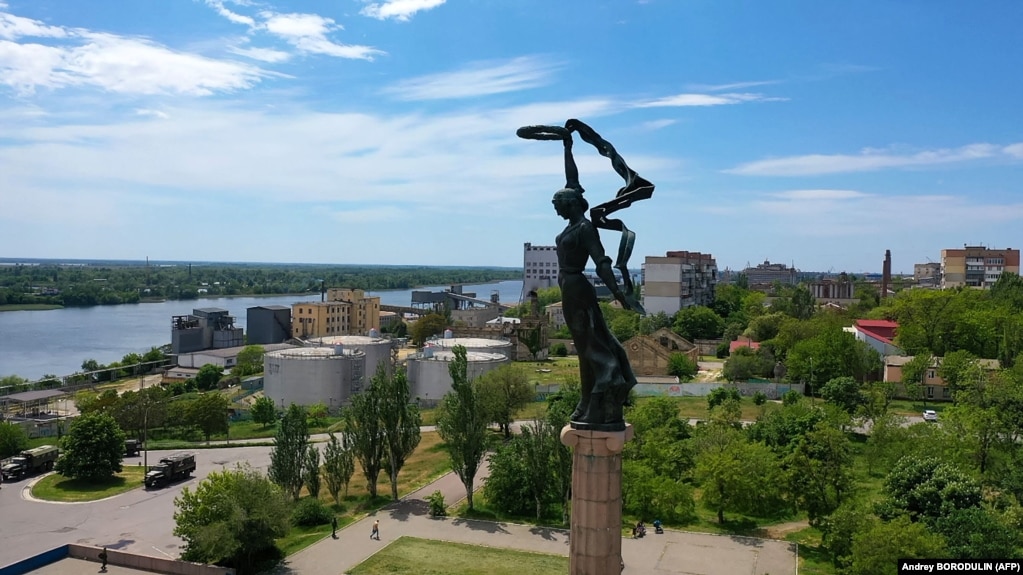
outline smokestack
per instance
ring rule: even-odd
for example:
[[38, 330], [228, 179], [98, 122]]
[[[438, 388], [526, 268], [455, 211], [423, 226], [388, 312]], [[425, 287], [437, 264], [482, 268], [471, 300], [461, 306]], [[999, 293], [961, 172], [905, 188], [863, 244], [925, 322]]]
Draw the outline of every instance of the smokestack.
[[883, 265], [881, 289], [881, 299], [887, 298], [888, 291], [891, 281], [891, 254], [890, 250], [886, 250], [885, 255], [885, 259]]

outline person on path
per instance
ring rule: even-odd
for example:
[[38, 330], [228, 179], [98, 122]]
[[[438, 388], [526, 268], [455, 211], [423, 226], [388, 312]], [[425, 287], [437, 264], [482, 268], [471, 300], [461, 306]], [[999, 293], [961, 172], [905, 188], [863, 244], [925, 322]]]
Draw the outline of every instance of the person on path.
[[335, 515], [332, 519], [331, 523], [332, 531], [332, 537], [333, 539], [337, 539], [336, 531], [337, 531], [338, 524], [336, 516]]
[[107, 572], [107, 564], [108, 558], [107, 549], [108, 548], [104, 547], [98, 557], [101, 561], [101, 572]]
[[372, 539], [380, 540], [379, 531], [379, 520], [375, 520], [372, 529], [370, 537]]

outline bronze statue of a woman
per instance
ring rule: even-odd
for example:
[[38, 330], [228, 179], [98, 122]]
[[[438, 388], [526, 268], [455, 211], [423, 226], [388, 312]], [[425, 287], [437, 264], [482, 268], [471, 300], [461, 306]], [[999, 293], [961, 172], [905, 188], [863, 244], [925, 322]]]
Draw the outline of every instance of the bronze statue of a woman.
[[[577, 120], [569, 120], [565, 127], [535, 126], [521, 128], [518, 133], [521, 137], [533, 139], [560, 139], [564, 142], [565, 165], [567, 181], [565, 188], [556, 192], [552, 201], [556, 212], [569, 223], [556, 239], [563, 310], [579, 358], [582, 398], [571, 417], [570, 425], [574, 428], [607, 431], [625, 430], [623, 408], [636, 381], [624, 349], [608, 328], [601, 311], [594, 287], [583, 273], [591, 259], [598, 275], [622, 306], [642, 313], [642, 309], [632, 296], [632, 283], [627, 270], [627, 263], [635, 237], [619, 220], [607, 220], [606, 216], [652, 194], [653, 186], [630, 169], [613, 148], [590, 128]], [[586, 216], [589, 205], [584, 197], [572, 151], [572, 131], [577, 131], [583, 139], [596, 147], [601, 154], [610, 158], [615, 169], [627, 182], [617, 195], [615, 199], [590, 210], [590, 220]], [[618, 283], [613, 272], [611, 258], [606, 257], [597, 227], [622, 231], [623, 237], [616, 267], [622, 270], [624, 290]]]

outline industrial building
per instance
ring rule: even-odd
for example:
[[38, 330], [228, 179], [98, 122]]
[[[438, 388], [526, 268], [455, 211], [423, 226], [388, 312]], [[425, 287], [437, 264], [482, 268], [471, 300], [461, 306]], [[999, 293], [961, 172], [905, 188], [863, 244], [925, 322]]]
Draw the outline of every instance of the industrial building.
[[[229, 348], [204, 350], [196, 352], [179, 354], [177, 358], [177, 367], [182, 368], [193, 368], [198, 369], [207, 364], [213, 364], [228, 370], [236, 366], [238, 355], [246, 346], [237, 346]], [[280, 343], [262, 345], [264, 352], [270, 352], [294, 348], [298, 346], [287, 344]]]
[[535, 246], [527, 242], [524, 246], [524, 267], [522, 292], [520, 300], [524, 300], [531, 291], [558, 286], [558, 262], [556, 246]]
[[281, 343], [291, 338], [291, 308], [283, 305], [268, 305], [247, 308], [246, 324], [247, 334], [247, 344], [272, 344]]
[[379, 366], [383, 366], [388, 375], [394, 374], [394, 358], [396, 342], [379, 337], [377, 333], [371, 330], [371, 336], [349, 335], [321, 337], [309, 340], [309, 345], [334, 347], [340, 345], [347, 349], [362, 351], [366, 357], [365, 362], [367, 382], [374, 376]]
[[307, 338], [340, 335], [366, 335], [373, 329], [380, 330], [380, 297], [367, 297], [363, 290], [355, 290], [331, 288], [326, 291], [326, 301], [314, 302], [300, 302], [292, 305], [291, 336], [297, 338]]
[[753, 267], [747, 266], [742, 273], [747, 277], [747, 282], [751, 289], [756, 289], [761, 290], [770, 289], [776, 282], [785, 285], [798, 285], [798, 271], [793, 267], [789, 267], [784, 264], [776, 263], [772, 263], [767, 259], [763, 263]]
[[919, 287], [938, 287], [941, 283], [941, 264], [938, 262], [922, 263], [914, 264], [914, 280]]
[[469, 337], [453, 337], [451, 330], [446, 330], [443, 338], [439, 338], [430, 340], [426, 343], [426, 347], [432, 347], [436, 350], [442, 350], [451, 351], [454, 347], [459, 346], [466, 348], [467, 352], [494, 353], [500, 354], [507, 358], [511, 359], [513, 354], [513, 346], [512, 342], [502, 339], [477, 338]]
[[[425, 347], [422, 352], [408, 357], [407, 362], [407, 373], [412, 395], [422, 407], [434, 407], [451, 390], [453, 382], [448, 367], [455, 357], [453, 351], [436, 349], [431, 347]], [[509, 362], [508, 357], [499, 353], [491, 353], [476, 351], [467, 351], [467, 374], [470, 381], [496, 368]]]
[[964, 246], [964, 249], [946, 249], [941, 251], [941, 289], [965, 286], [987, 289], [994, 285], [1002, 273], [1010, 273], [1018, 275], [1020, 270], [1020, 251], [1016, 249], [993, 249], [982, 246]]
[[332, 410], [347, 404], [353, 394], [361, 392], [366, 384], [366, 352], [338, 345], [331, 347], [303, 347], [269, 352], [264, 357], [264, 394], [283, 408], [291, 404], [306, 406], [322, 403]]
[[489, 300], [480, 299], [475, 292], [464, 292], [462, 285], [453, 285], [450, 289], [438, 292], [419, 290], [413, 291], [411, 295], [412, 308], [426, 312], [449, 314], [452, 322], [464, 327], [477, 328], [485, 326], [487, 322], [500, 316], [501, 312], [509, 307], [499, 304], [499, 292], [495, 291], [491, 294]]
[[234, 327], [235, 318], [229, 315], [229, 311], [224, 308], [194, 308], [192, 315], [172, 316], [171, 353], [175, 355], [209, 349], [219, 349], [240, 346], [244, 343], [243, 329]]
[[710, 305], [713, 301], [715, 288], [717, 281], [717, 269], [716, 262], [712, 255], [685, 251], [668, 251], [665, 257], [647, 256], [643, 268], [643, 305], [647, 312], [652, 314], [662, 312], [670, 316], [675, 314], [682, 308], [699, 305]]

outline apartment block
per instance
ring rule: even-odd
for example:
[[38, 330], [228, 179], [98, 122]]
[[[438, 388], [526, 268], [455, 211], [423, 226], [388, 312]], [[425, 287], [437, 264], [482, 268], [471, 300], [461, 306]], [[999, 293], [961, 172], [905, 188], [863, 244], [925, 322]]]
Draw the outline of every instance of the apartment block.
[[937, 262], [922, 263], [914, 264], [914, 279], [918, 286], [927, 287], [935, 287], [940, 285], [941, 279], [941, 263]]
[[524, 269], [522, 294], [520, 300], [525, 301], [530, 291], [557, 286], [558, 282], [558, 263], [556, 246], [535, 246], [527, 242], [524, 246]]
[[643, 305], [648, 313], [663, 312], [669, 315], [673, 315], [683, 308], [697, 305], [710, 305], [713, 301], [715, 288], [717, 281], [717, 269], [716, 262], [712, 255], [685, 251], [668, 251], [664, 257], [650, 256], [646, 257], [643, 270]]
[[996, 282], [1002, 273], [1020, 274], [1020, 251], [1012, 248], [994, 249], [983, 246], [964, 246], [964, 249], [946, 249], [941, 252], [941, 289], [964, 286], [988, 289]]
[[789, 267], [784, 264], [778, 263], [771, 263], [768, 259], [762, 263], [754, 267], [750, 266], [744, 269], [742, 273], [746, 276], [748, 284], [751, 289], [767, 289], [775, 283], [780, 283], [784, 285], [798, 285], [798, 271], [793, 267]]
[[300, 302], [292, 305], [292, 336], [302, 338], [338, 335], [367, 335], [371, 329], [380, 330], [380, 297], [366, 297], [364, 290], [331, 288], [326, 291], [326, 301], [316, 302]]

